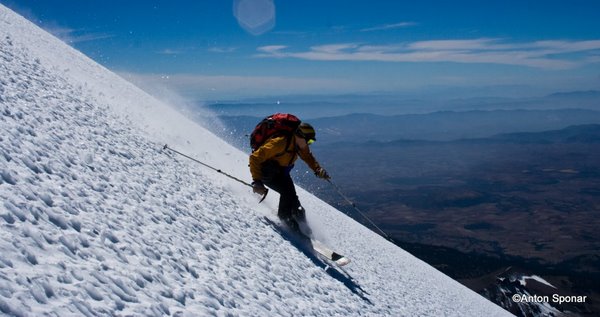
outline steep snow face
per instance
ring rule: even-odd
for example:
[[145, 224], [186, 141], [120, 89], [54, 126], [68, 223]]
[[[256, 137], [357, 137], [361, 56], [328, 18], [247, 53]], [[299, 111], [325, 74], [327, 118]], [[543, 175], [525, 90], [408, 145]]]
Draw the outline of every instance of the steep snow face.
[[204, 316], [209, 315], [274, 316], [342, 316], [392, 316], [413, 315], [500, 316], [508, 313], [378, 236], [306, 192], [299, 193], [317, 237], [353, 259], [345, 272], [327, 269], [292, 240], [283, 238], [271, 223], [278, 197], [274, 193], [261, 206], [245, 186], [162, 150], [162, 144], [166, 143], [243, 179], [249, 179], [246, 156], [194, 123], [0, 5], [0, 314], [20, 316], [54, 315], [59, 316], [85, 315]]

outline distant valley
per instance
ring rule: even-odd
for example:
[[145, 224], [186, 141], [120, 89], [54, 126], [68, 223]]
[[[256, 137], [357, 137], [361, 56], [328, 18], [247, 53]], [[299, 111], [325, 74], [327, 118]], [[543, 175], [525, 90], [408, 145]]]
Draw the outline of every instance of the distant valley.
[[[548, 262], [558, 262], [600, 249], [600, 237], [595, 228], [600, 227], [596, 214], [600, 207], [600, 125], [582, 125], [549, 132], [505, 134], [489, 138], [438, 142], [399, 141], [395, 142], [342, 143], [319, 147], [315, 146], [314, 151], [338, 182], [382, 226], [403, 240], [449, 246], [460, 250], [543, 259]], [[314, 192], [333, 201], [337, 200], [336, 193], [306, 177], [299, 177], [300, 181], [313, 188], [320, 187]]]
[[[346, 194], [403, 248], [477, 291], [488, 294], [500, 294], [495, 276], [511, 266], [534, 272], [556, 282], [561, 293], [586, 294], [594, 299], [588, 306], [576, 308], [581, 312], [597, 311], [600, 298], [600, 236], [597, 230], [600, 226], [600, 125], [581, 125], [545, 132], [504, 134], [486, 138], [445, 141], [413, 141], [341, 143], [313, 148]], [[354, 210], [342, 201], [336, 192], [304, 173], [298, 173], [300, 182], [321, 197], [368, 226]], [[500, 298], [498, 304], [506, 301]]]

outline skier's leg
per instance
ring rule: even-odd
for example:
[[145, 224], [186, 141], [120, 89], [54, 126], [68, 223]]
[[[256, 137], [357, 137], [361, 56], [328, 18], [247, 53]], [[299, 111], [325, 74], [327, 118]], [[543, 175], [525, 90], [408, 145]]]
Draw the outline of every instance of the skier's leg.
[[297, 231], [298, 227], [296, 222], [292, 219], [292, 211], [297, 204], [297, 198], [293, 182], [289, 174], [284, 168], [280, 167], [276, 168], [276, 169], [271, 166], [266, 166], [263, 170], [263, 180], [264, 184], [279, 193], [280, 197], [277, 216], [293, 230]]
[[267, 162], [263, 167], [263, 183], [267, 186], [280, 194], [280, 199], [278, 209], [278, 217], [289, 227], [294, 231], [303, 233], [308, 236], [310, 236], [310, 230], [306, 224], [305, 212], [299, 201], [292, 178], [289, 173], [289, 169], [278, 166], [276, 162]]
[[285, 174], [282, 178], [282, 187], [278, 216], [285, 221], [288, 226], [293, 230], [301, 233], [310, 238], [312, 232], [308, 226], [306, 220], [305, 210], [300, 203], [296, 192], [294, 184], [289, 174]]

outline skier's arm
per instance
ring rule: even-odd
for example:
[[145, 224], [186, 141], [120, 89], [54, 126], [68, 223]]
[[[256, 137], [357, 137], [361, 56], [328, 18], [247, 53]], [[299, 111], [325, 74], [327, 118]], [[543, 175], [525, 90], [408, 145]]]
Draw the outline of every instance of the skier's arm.
[[315, 172], [317, 172], [320, 168], [320, 166], [316, 159], [313, 155], [308, 146], [304, 147], [306, 148], [299, 147], [298, 152], [299, 155], [302, 160]]
[[328, 180], [330, 177], [328, 173], [322, 168], [313, 155], [307, 143], [302, 140], [296, 140], [296, 144], [298, 147], [298, 153], [302, 160], [306, 162], [309, 167], [314, 171], [316, 176], [320, 178]]

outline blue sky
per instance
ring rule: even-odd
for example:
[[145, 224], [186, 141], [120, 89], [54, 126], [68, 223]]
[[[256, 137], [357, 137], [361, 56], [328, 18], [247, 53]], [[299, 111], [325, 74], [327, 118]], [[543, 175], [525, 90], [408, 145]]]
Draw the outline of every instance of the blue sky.
[[443, 88], [479, 91], [483, 87], [497, 95], [507, 96], [548, 93], [562, 91], [600, 89], [600, 1], [293, 1], [249, 0], [163, 1], [78, 1], [0, 0], [5, 5], [13, 9], [112, 70], [147, 86], [165, 86], [187, 97], [201, 100], [230, 99], [272, 95], [368, 93], [373, 92], [426, 94], [433, 89]]

